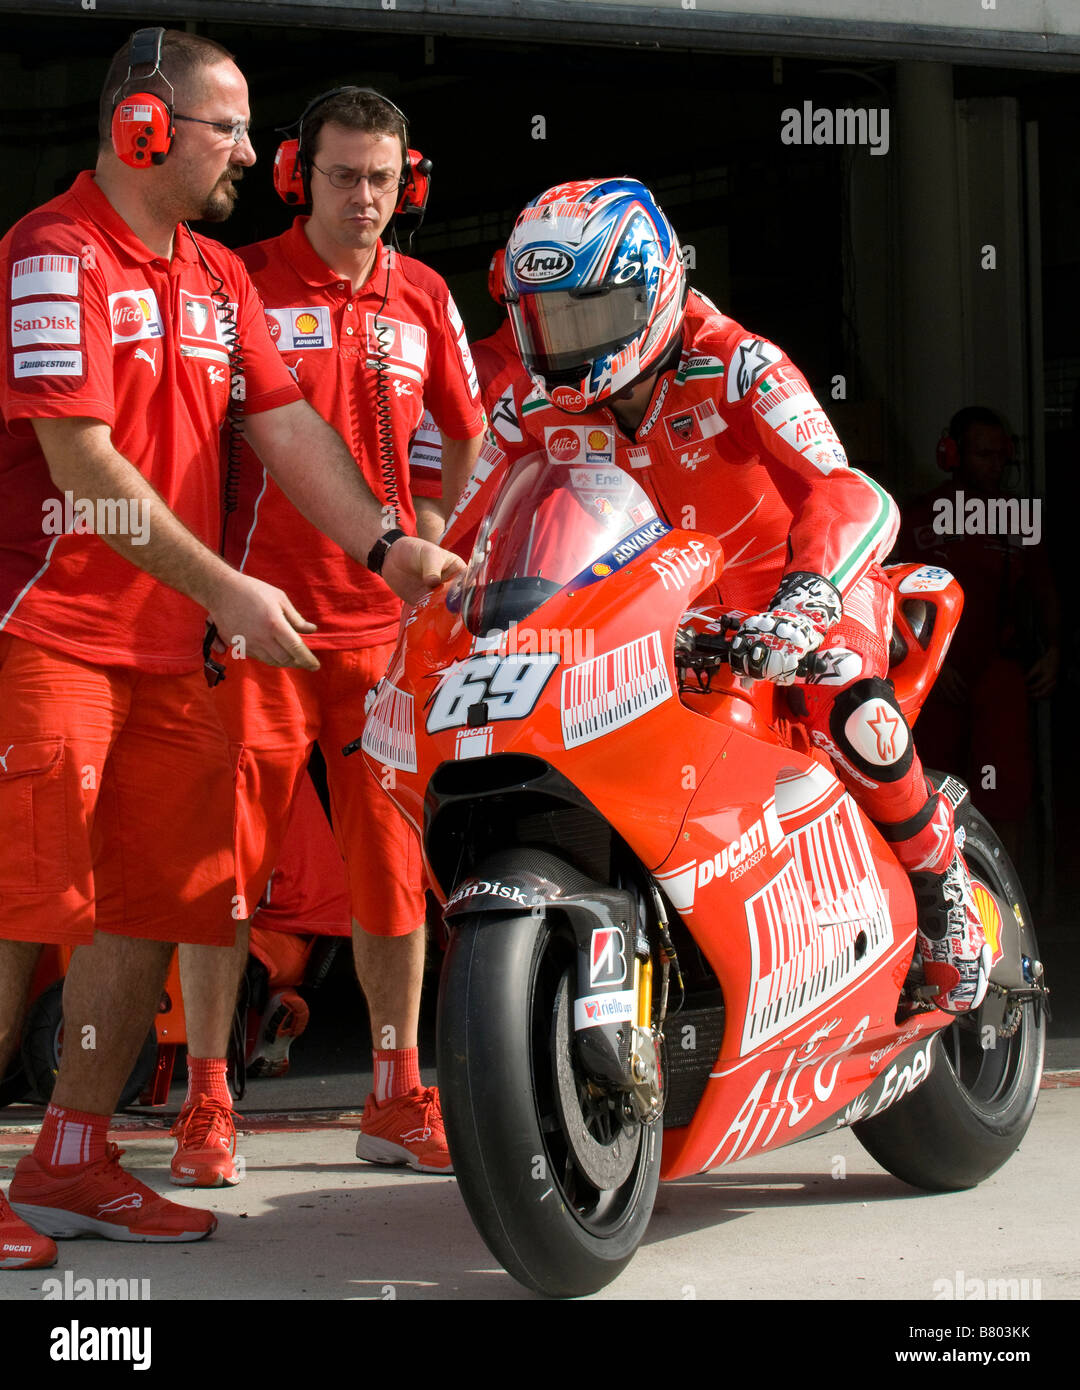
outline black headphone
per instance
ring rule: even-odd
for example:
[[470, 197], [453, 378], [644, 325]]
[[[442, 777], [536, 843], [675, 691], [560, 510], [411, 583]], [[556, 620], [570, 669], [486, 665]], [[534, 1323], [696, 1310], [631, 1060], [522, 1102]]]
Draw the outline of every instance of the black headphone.
[[[111, 130], [113, 148], [118, 158], [129, 167], [140, 169], [163, 163], [169, 151], [175, 131], [173, 116], [174, 89], [160, 68], [165, 31], [162, 27], [138, 29], [132, 36], [129, 45], [127, 75], [113, 94], [113, 110]], [[144, 83], [153, 76], [159, 77], [169, 91], [169, 99], [144, 91], [136, 91], [122, 96], [125, 87], [133, 80]], [[133, 69], [145, 65], [153, 68], [149, 74], [138, 79], [132, 77]]]
[[382, 94], [370, 88], [345, 85], [324, 92], [310, 101], [296, 124], [296, 136], [281, 141], [275, 157], [273, 173], [274, 186], [280, 197], [289, 204], [310, 203], [310, 172], [306, 167], [302, 152], [302, 144], [304, 123], [316, 109], [336, 96], [346, 93], [376, 97], [391, 108], [401, 123], [399, 135], [403, 160], [399, 199], [394, 210], [394, 215], [409, 214], [422, 221], [429, 195], [432, 164], [417, 151], [409, 149], [407, 119], [397, 106]]

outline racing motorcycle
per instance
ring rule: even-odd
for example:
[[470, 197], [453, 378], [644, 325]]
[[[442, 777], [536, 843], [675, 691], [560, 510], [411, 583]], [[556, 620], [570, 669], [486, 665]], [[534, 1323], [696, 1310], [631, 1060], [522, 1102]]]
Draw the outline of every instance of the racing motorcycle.
[[[437, 1060], [448, 1142], [461, 1192], [480, 1235], [507, 1271], [528, 1288], [554, 1297], [589, 1294], [616, 1278], [643, 1238], [659, 1185], [848, 1125], [877, 1161], [907, 1183], [933, 1191], [970, 1188], [995, 1170], [1015, 1151], [1033, 1115], [1043, 1064], [1047, 992], [1023, 889], [1001, 844], [957, 778], [935, 778], [950, 799], [994, 964], [986, 1001], [970, 1016], [950, 1017], [930, 1003], [915, 952], [916, 910], [907, 875], [798, 725], [788, 719], [782, 690], [735, 675], [724, 658], [737, 615], [693, 621], [693, 602], [723, 578], [723, 548], [713, 536], [668, 527], [632, 476], [606, 466], [556, 464], [536, 453], [510, 471], [483, 520], [467, 571], [408, 609], [397, 651], [369, 702], [362, 744], [369, 765], [418, 831], [449, 932], [438, 1003]], [[958, 583], [943, 569], [905, 564], [889, 571], [896, 597], [891, 676], [910, 722], [942, 663], [963, 602]]]

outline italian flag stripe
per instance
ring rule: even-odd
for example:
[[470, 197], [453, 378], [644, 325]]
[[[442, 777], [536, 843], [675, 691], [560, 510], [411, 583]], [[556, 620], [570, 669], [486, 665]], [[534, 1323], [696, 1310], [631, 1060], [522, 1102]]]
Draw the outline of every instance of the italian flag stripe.
[[872, 479], [856, 468], [852, 471], [873, 489], [879, 501], [879, 508], [869, 529], [859, 545], [841, 564], [829, 578], [834, 585], [842, 591], [845, 583], [862, 564], [868, 550], [876, 544], [888, 522], [891, 510], [888, 494]]

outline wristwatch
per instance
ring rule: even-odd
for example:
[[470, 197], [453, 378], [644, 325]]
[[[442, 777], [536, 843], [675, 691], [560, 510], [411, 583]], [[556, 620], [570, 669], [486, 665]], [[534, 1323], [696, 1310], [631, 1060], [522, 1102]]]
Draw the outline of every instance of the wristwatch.
[[368, 555], [366, 563], [368, 569], [376, 575], [381, 575], [386, 555], [392, 544], [406, 534], [403, 530], [395, 528], [385, 532], [375, 542]]

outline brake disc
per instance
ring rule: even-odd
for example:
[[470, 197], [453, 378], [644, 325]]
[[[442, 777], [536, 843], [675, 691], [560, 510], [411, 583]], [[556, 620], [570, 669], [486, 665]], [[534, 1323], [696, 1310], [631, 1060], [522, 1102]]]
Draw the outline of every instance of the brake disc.
[[[590, 1095], [590, 1084], [575, 1067], [570, 1023], [571, 1005], [571, 971], [567, 970], [560, 981], [555, 1002], [552, 1035], [556, 1106], [564, 1134], [576, 1165], [594, 1186], [603, 1191], [610, 1191], [622, 1185], [632, 1173], [640, 1144], [641, 1126], [635, 1123], [624, 1125], [618, 1098], [600, 1092]], [[610, 1138], [598, 1139], [589, 1126], [608, 1132]]]

